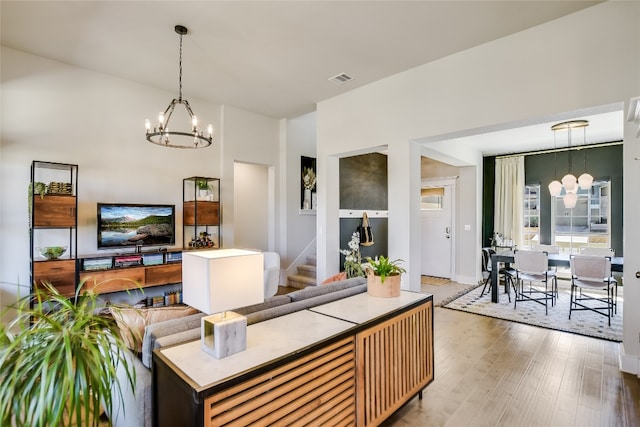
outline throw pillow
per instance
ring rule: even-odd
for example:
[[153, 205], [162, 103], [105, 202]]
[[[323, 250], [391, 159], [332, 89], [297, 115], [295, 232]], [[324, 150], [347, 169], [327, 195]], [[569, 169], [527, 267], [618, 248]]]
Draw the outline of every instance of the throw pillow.
[[142, 341], [144, 334], [145, 327], [151, 324], [163, 321], [182, 317], [198, 313], [197, 309], [187, 306], [180, 306], [176, 307], [136, 308], [110, 307], [110, 311], [119, 328], [122, 339], [129, 348], [139, 354], [142, 349]]
[[322, 284], [326, 284], [338, 281], [345, 280], [346, 280], [346, 272], [342, 272], [340, 273], [339, 273], [326, 279], [326, 280], [322, 282]]

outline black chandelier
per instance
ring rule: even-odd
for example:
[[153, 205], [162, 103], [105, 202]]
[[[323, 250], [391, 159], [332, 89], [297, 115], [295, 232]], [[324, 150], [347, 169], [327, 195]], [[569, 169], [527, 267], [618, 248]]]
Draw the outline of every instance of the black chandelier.
[[[179, 95], [177, 99], [173, 99], [165, 111], [159, 113], [157, 125], [151, 130], [151, 122], [147, 119], [145, 122], [146, 132], [146, 138], [149, 142], [166, 147], [193, 149], [194, 148], [204, 148], [210, 146], [213, 140], [213, 127], [210, 123], [207, 128], [206, 136], [199, 126], [198, 120], [196, 116], [193, 112], [187, 100], [182, 98], [182, 36], [188, 33], [188, 29], [180, 24], [174, 27], [176, 33], [180, 35], [179, 66]], [[190, 127], [190, 131], [182, 131], [170, 130], [169, 123], [173, 112], [177, 104], [183, 104], [191, 120]]]

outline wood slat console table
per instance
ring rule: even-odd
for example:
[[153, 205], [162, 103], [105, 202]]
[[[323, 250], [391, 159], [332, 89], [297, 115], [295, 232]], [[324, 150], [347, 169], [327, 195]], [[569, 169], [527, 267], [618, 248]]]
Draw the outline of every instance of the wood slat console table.
[[255, 423], [261, 425], [340, 425], [371, 426], [378, 425], [404, 404], [424, 389], [433, 379], [434, 366], [433, 343], [433, 300], [431, 295], [403, 291], [398, 298], [378, 298], [362, 294], [251, 325], [247, 329], [247, 350], [223, 359], [216, 359], [201, 351], [199, 341], [154, 351], [154, 426], [243, 426]]

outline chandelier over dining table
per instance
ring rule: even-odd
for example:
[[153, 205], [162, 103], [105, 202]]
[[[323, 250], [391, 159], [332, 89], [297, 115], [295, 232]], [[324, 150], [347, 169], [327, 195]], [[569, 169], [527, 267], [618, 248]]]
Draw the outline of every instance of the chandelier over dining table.
[[573, 132], [582, 128], [583, 141], [583, 145], [586, 144], [586, 128], [590, 123], [586, 120], [572, 120], [555, 124], [550, 128], [554, 133], [554, 144], [557, 142], [556, 135], [558, 131], [567, 131], [568, 149], [568, 171], [566, 175], [562, 177], [561, 181], [553, 180], [548, 186], [551, 197], [558, 197], [564, 188], [563, 202], [566, 209], [571, 209], [576, 206], [578, 189], [587, 190], [591, 188], [593, 181], [593, 176], [586, 172], [586, 155], [585, 153], [584, 172], [577, 178], [572, 172], [571, 149]]

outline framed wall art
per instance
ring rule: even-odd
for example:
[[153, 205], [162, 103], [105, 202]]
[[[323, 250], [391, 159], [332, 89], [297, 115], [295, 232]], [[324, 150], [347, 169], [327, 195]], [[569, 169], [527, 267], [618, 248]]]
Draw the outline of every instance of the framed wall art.
[[301, 210], [316, 210], [316, 159], [312, 157], [301, 156]]

